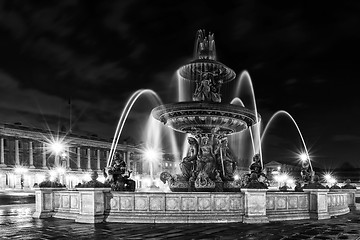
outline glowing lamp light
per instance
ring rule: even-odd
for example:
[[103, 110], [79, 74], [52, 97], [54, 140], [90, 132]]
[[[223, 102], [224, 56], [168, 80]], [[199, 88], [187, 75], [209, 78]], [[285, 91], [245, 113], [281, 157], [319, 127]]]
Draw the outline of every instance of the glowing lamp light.
[[234, 177], [234, 180], [239, 180], [240, 178], [240, 176], [236, 174]]
[[56, 178], [58, 174], [56, 170], [50, 170], [49, 173], [50, 177], [50, 181], [54, 181]]
[[17, 174], [23, 174], [27, 172], [29, 170], [26, 168], [21, 166], [17, 166], [16, 168], [15, 166], [14, 172]]
[[159, 158], [160, 153], [154, 149], [152, 148], [146, 148], [144, 151], [143, 155], [145, 159], [146, 159], [150, 161], [154, 161]]
[[66, 158], [67, 156], [66, 152], [62, 152], [61, 156], [62, 158]]
[[98, 176], [97, 180], [100, 182], [104, 183], [106, 179], [105, 178], [104, 176]]
[[55, 169], [57, 173], [61, 174], [65, 174], [66, 170], [66, 169], [62, 167], [58, 167]]
[[91, 180], [91, 176], [90, 173], [86, 173], [85, 175], [84, 173], [83, 180], [87, 182]]
[[330, 174], [328, 173], [324, 175], [324, 179], [327, 180], [325, 181], [331, 185], [333, 185], [338, 181]]
[[308, 160], [308, 157], [306, 153], [301, 153], [300, 156], [300, 160], [304, 162]]
[[286, 179], [286, 183], [289, 187], [290, 186], [294, 185], [294, 179], [290, 177], [288, 177], [287, 181]]
[[63, 152], [65, 148], [64, 144], [60, 143], [62, 142], [56, 141], [54, 142], [50, 145], [50, 147], [51, 149], [54, 154], [58, 155], [62, 152]]
[[150, 186], [152, 182], [153, 181], [149, 178], [145, 178], [144, 177], [143, 182], [145, 186]]
[[328, 181], [332, 179], [332, 178], [331, 174], [325, 174], [324, 177], [327, 182], [330, 182]]

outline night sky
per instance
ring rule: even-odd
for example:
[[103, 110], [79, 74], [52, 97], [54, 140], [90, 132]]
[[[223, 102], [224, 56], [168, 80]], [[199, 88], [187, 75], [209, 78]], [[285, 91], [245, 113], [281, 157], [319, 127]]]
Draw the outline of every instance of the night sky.
[[[52, 128], [64, 126], [69, 129], [70, 102], [71, 100], [73, 132], [92, 133], [108, 139], [113, 136], [120, 114], [127, 100], [135, 90], [148, 88], [156, 91], [165, 103], [176, 102], [177, 88], [175, 73], [178, 68], [192, 59], [195, 36], [199, 28], [215, 33], [218, 60], [234, 70], [238, 77], [243, 70], [247, 70], [252, 78], [258, 110], [262, 117], [264, 128], [273, 113], [281, 109], [290, 113], [298, 124], [309, 149], [313, 162], [330, 169], [347, 162], [360, 168], [360, 104], [359, 89], [360, 1], [335, 2], [327, 1], [289, 1], [285, 2], [263, 1], [155, 1], [126, 0], [112, 1], [58, 1], [40, 0], [36, 1], [10, 0], [0, 2], [0, 116], [3, 123], [19, 122], [27, 126], [44, 127], [48, 125]], [[301, 146], [296, 129], [288, 118], [280, 118], [273, 123], [264, 141], [264, 162], [292, 156]], [[154, 105], [145, 98], [135, 105], [122, 138], [133, 137], [137, 141], [135, 132], [143, 119], [143, 113], [149, 114]]]

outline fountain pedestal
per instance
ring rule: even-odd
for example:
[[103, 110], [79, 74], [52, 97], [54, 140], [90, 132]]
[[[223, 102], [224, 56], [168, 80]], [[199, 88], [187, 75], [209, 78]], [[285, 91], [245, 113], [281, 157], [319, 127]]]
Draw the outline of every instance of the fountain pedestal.
[[347, 193], [347, 200], [348, 206], [351, 212], [357, 210], [356, 203], [356, 189], [330, 189], [330, 192], [345, 193]]
[[78, 188], [79, 194], [80, 203], [79, 210], [79, 214], [75, 220], [76, 222], [85, 223], [99, 223], [104, 221], [105, 199], [105, 194], [110, 192], [111, 188]]
[[33, 218], [48, 218], [53, 216], [54, 215], [55, 205], [54, 193], [57, 191], [65, 190], [65, 188], [37, 188], [35, 189], [36, 209], [33, 215]]
[[310, 208], [310, 219], [329, 219], [330, 217], [328, 210], [328, 197], [327, 195], [329, 191], [329, 189], [303, 189], [304, 192], [308, 192], [309, 194]]
[[268, 218], [266, 214], [266, 195], [267, 189], [241, 189], [241, 192], [244, 192], [245, 196], [244, 201], [245, 199], [245, 214], [243, 222], [246, 223], [267, 223], [269, 222]]

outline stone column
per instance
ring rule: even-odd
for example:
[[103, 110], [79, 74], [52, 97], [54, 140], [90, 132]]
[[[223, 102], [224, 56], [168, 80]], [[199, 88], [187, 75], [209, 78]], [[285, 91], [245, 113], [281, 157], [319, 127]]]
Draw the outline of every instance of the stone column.
[[77, 169], [80, 170], [81, 170], [81, 151], [80, 153], [81, 149], [80, 147], [77, 147]]
[[127, 156], [126, 158], [127, 162], [125, 163], [127, 163], [127, 167], [129, 170], [130, 166], [130, 153], [131, 155], [130, 151], [128, 151], [126, 152]]
[[33, 143], [31, 140], [29, 143], [29, 168], [35, 168], [33, 160]]
[[97, 149], [97, 170], [100, 170], [100, 149]]
[[89, 147], [87, 150], [87, 170], [91, 170], [91, 150]]
[[66, 147], [66, 161], [67, 169], [71, 170], [70, 161], [70, 147]]
[[108, 164], [109, 154], [109, 150], [107, 150], [106, 153], [106, 166]]
[[20, 165], [19, 150], [19, 140], [17, 139], [15, 139], [15, 165]]
[[329, 219], [330, 217], [328, 209], [328, 201], [327, 203], [328, 198], [327, 193], [328, 195], [329, 189], [303, 189], [303, 191], [309, 193], [310, 209], [310, 219]]
[[122, 151], [123, 159], [127, 165], [127, 155], [125, 151], [123, 153]]
[[0, 141], [0, 167], [6, 167], [5, 161], [4, 148], [4, 138], [1, 138]]
[[244, 200], [245, 202], [244, 206], [245, 210], [244, 223], [265, 223], [269, 222], [268, 218], [266, 214], [266, 195], [267, 189], [241, 189], [241, 192], [244, 192], [245, 196]]
[[42, 145], [42, 167], [43, 169], [47, 169], [46, 162], [47, 158], [46, 160], [46, 145], [44, 142]]
[[61, 165], [59, 159], [60, 159], [59, 155], [56, 154], [55, 157], [55, 161], [54, 162], [55, 166], [60, 166]]

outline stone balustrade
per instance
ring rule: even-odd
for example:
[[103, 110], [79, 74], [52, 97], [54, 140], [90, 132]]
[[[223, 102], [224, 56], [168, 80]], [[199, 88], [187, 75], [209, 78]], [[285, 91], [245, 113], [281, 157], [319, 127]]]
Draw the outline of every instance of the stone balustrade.
[[266, 211], [269, 221], [281, 221], [288, 220], [309, 219], [310, 217], [309, 198], [309, 194], [304, 192], [268, 192], [266, 198]]
[[169, 193], [158, 192], [146, 193], [137, 192], [133, 193], [117, 192], [106, 193], [105, 199], [107, 204], [106, 209], [107, 216], [106, 221], [111, 222], [127, 222], [150, 223], [193, 223], [242, 222], [244, 211], [244, 195], [240, 193], [177, 193], [173, 192]]
[[309, 189], [304, 192], [274, 192], [263, 189], [243, 189], [239, 192], [226, 193], [216, 192], [177, 192], [114, 192], [107, 188], [84, 188], [71, 191], [59, 188], [38, 188], [35, 193], [36, 199], [36, 209], [33, 218], [46, 218], [51, 217], [67, 219], [72, 219], [77, 222], [91, 223], [106, 222], [141, 223], [210, 223], [235, 222], [256, 223], [278, 221], [306, 219], [324, 219], [348, 213], [352, 209], [356, 208], [355, 197], [356, 192], [352, 189], [329, 190], [325, 189]]

